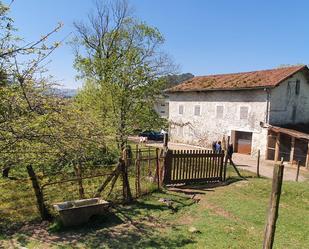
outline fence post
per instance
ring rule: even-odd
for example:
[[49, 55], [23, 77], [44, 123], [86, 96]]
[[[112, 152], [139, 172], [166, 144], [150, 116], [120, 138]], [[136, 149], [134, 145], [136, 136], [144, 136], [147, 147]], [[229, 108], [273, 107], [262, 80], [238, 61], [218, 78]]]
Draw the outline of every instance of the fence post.
[[136, 198], [138, 198], [139, 197], [141, 192], [140, 179], [140, 158], [141, 150], [139, 150], [141, 149], [137, 150], [136, 159], [136, 181], [135, 185], [136, 189]]
[[160, 169], [159, 154], [159, 148], [156, 148], [156, 170], [157, 186], [159, 190], [160, 188], [160, 171], [159, 173]]
[[147, 159], [148, 163], [148, 175], [149, 177], [152, 176], [151, 165], [151, 160], [150, 162], [151, 154], [150, 147], [148, 147], [148, 161]]
[[[223, 176], [223, 180], [225, 183], [226, 179], [227, 163], [229, 158], [228, 151], [227, 149], [225, 152], [224, 170]], [[227, 141], [227, 147], [229, 147], [230, 143], [230, 136], [228, 136]]]
[[280, 164], [281, 165], [275, 165], [273, 173], [272, 188], [268, 212], [268, 215], [265, 230], [263, 246], [263, 249], [272, 249], [274, 241], [276, 225], [276, 223], [278, 216], [279, 206], [283, 176], [284, 170], [283, 159]]
[[300, 169], [300, 160], [298, 160], [297, 167], [296, 177], [295, 181], [298, 182], [299, 175]]
[[164, 133], [163, 144], [163, 148], [167, 148], [168, 146], [168, 133]]
[[169, 150], [167, 150], [165, 154], [164, 161], [164, 174], [163, 183], [165, 184], [169, 184], [171, 180], [171, 173], [172, 161], [172, 157], [173, 151]]
[[259, 179], [260, 175], [259, 171], [260, 165], [260, 149], [258, 150], [257, 163], [257, 176]]

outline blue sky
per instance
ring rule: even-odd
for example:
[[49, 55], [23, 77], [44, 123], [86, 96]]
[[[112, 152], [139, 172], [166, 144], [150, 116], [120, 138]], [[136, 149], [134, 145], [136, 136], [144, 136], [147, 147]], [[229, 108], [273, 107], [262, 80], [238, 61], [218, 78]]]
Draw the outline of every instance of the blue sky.
[[[309, 1], [305, 0], [218, 0], [214, 1], [208, 0], [131, 0], [137, 17], [160, 30], [166, 39], [164, 49], [180, 67], [180, 72], [190, 72], [196, 75], [202, 75], [246, 71], [271, 68], [284, 64], [295, 64], [300, 63], [309, 64]], [[73, 22], [85, 19], [93, 6], [93, 0], [15, 0], [11, 12], [20, 33], [27, 41], [34, 40], [50, 30], [60, 22], [64, 23], [63, 29], [56, 35], [55, 39], [61, 39], [67, 36], [70, 32], [74, 31]], [[70, 45], [64, 45], [51, 56], [52, 61], [48, 66], [51, 74], [66, 87], [73, 88], [80, 87], [82, 83], [75, 80], [76, 73], [73, 67], [73, 54]]]

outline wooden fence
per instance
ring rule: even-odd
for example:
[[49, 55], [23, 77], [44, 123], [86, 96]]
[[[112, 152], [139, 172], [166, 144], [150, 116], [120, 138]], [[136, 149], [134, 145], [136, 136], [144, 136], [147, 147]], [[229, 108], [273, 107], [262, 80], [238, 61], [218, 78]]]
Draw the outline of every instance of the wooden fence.
[[178, 151], [174, 150], [168, 150], [165, 157], [164, 170], [164, 184], [170, 184], [204, 182], [215, 182], [222, 181], [224, 177], [224, 172], [226, 169], [224, 162], [224, 152], [219, 153], [215, 153], [210, 150], [182, 150]]

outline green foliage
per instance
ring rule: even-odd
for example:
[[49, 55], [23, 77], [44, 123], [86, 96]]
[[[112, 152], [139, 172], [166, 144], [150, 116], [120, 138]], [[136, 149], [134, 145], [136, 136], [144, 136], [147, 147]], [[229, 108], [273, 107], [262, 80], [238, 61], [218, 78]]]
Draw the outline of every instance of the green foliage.
[[164, 79], [166, 83], [165, 88], [167, 89], [177, 85], [181, 83], [194, 77], [194, 75], [190, 73], [184, 73], [186, 74], [172, 75], [164, 76], [163, 79]]
[[108, 149], [108, 141], [106, 131], [97, 117], [92, 113], [84, 109], [73, 99], [64, 99], [55, 95], [53, 89], [55, 85], [50, 83], [50, 79], [37, 76], [44, 74], [45, 70], [40, 64], [51, 52], [59, 46], [59, 42], [49, 42], [49, 37], [60, 29], [60, 25], [37, 41], [28, 43], [23, 42], [15, 35], [16, 30], [13, 26], [13, 21], [8, 15], [9, 9], [0, 2], [0, 26], [4, 32], [0, 36], [0, 147], [1, 151], [0, 158], [0, 167], [5, 168], [23, 168], [27, 165], [31, 164], [41, 173], [47, 174], [64, 169], [77, 167], [92, 167], [92, 165], [115, 162], [115, 151]]
[[123, 145], [129, 135], [135, 128], [162, 127], [164, 124], [160, 118], [152, 111], [154, 102], [157, 96], [160, 95], [165, 83], [161, 76], [172, 70], [168, 57], [161, 52], [160, 48], [164, 41], [162, 34], [157, 29], [135, 19], [128, 12], [128, 7], [125, 2], [118, 2], [115, 4], [97, 6], [97, 12], [91, 16], [88, 24], [75, 24], [78, 35], [75, 39], [75, 45], [81, 47], [84, 53], [77, 53], [75, 57], [75, 67], [80, 73], [79, 77], [85, 81], [84, 87], [80, 93], [78, 98], [82, 106], [92, 109], [100, 118], [105, 127], [114, 135], [119, 143]]

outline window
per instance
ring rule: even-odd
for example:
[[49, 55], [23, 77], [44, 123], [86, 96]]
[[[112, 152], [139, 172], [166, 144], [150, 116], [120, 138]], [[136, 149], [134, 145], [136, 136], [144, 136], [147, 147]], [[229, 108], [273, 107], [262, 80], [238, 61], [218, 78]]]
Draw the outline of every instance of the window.
[[298, 95], [299, 95], [300, 89], [300, 80], [296, 80], [295, 90], [295, 94]]
[[165, 107], [165, 104], [162, 103], [161, 106], [164, 107]]
[[216, 109], [216, 117], [219, 118], [223, 118], [223, 113], [224, 107], [222, 106], [217, 106]]
[[179, 105], [179, 114], [182, 115], [184, 111], [184, 106], [183, 105]]
[[198, 105], [197, 104], [194, 108], [194, 115], [196, 116], [200, 116], [200, 106]]
[[240, 119], [243, 120], [248, 119], [248, 114], [249, 108], [244, 106], [241, 106], [240, 109]]

